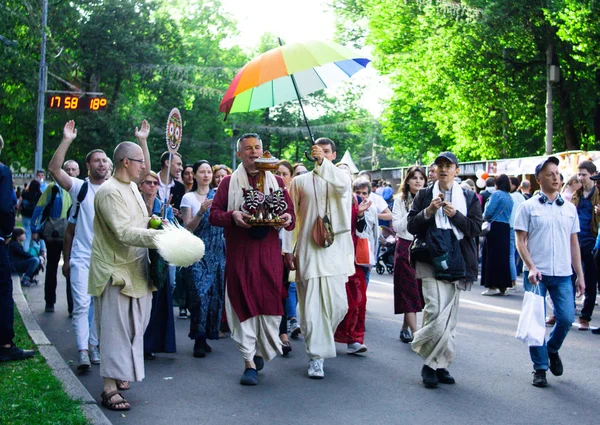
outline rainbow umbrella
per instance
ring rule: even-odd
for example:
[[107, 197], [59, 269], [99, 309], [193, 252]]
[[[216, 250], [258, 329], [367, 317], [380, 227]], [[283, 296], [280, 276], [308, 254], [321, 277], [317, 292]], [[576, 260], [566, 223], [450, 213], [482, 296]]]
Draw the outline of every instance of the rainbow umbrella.
[[244, 112], [271, 107], [295, 99], [299, 101], [311, 139], [313, 138], [301, 101], [301, 97], [319, 90], [331, 87], [348, 78], [366, 67], [370, 60], [351, 49], [332, 42], [308, 41], [284, 45], [268, 51], [253, 59], [240, 70], [232, 81], [221, 102], [219, 110], [227, 115], [231, 113]]

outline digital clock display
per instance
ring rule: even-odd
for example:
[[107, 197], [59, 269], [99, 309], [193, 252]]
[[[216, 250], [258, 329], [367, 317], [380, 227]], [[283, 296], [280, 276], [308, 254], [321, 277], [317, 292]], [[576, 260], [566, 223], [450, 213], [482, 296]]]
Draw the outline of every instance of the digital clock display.
[[73, 95], [61, 94], [55, 94], [47, 98], [47, 107], [51, 109], [68, 110], [85, 110], [96, 111], [105, 110], [107, 106], [107, 99], [104, 97], [78, 97]]

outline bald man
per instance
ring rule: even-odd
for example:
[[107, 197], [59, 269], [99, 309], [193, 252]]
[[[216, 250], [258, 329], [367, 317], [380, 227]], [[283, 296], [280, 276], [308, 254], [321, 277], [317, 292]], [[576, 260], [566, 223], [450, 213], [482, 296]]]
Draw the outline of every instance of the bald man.
[[148, 248], [156, 248], [154, 240], [158, 230], [148, 229], [149, 218], [145, 204], [136, 186], [150, 171], [150, 160], [146, 141], [149, 131], [149, 124], [144, 120], [140, 131], [136, 128], [136, 135], [139, 145], [131, 142], [123, 142], [116, 147], [113, 158], [115, 169], [114, 175], [99, 188], [95, 196], [94, 238], [92, 248], [88, 291], [94, 298], [95, 313], [102, 356], [99, 373], [104, 379], [104, 390], [102, 394], [102, 405], [111, 410], [129, 410], [130, 405], [118, 391], [128, 389], [131, 381], [141, 381], [144, 377], [143, 336], [150, 317], [152, 287], [148, 280]]
[[79, 176], [80, 172], [79, 164], [74, 160], [67, 160], [63, 165], [62, 169], [64, 170], [69, 177], [76, 178]]

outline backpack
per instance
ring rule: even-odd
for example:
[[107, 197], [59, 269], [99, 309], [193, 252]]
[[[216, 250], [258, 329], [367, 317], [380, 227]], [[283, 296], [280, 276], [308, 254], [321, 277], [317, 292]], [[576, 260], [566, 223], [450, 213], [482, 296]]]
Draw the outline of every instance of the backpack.
[[67, 218], [56, 218], [50, 217], [50, 211], [59, 191], [59, 187], [55, 184], [52, 189], [52, 193], [50, 201], [45, 207], [42, 214], [43, 226], [42, 231], [42, 235], [45, 240], [50, 243], [62, 243], [63, 241], [67, 225]]

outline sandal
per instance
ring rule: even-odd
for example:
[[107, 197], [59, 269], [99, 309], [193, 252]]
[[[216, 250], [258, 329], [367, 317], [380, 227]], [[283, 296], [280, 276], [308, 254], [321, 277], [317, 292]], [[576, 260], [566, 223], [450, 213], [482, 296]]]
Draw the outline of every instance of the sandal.
[[116, 384], [119, 391], [125, 391], [130, 389], [130, 381], [126, 381], [116, 380]]
[[[100, 404], [110, 410], [117, 411], [128, 411], [131, 407], [127, 400], [122, 396], [118, 390], [116, 390], [108, 393], [104, 392], [100, 395], [102, 400]], [[110, 401], [115, 395], [119, 396], [121, 400], [115, 401]], [[118, 407], [124, 405], [127, 407]]]

